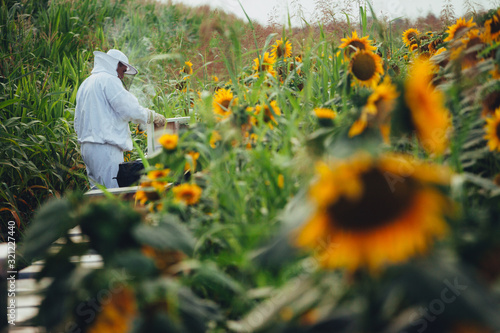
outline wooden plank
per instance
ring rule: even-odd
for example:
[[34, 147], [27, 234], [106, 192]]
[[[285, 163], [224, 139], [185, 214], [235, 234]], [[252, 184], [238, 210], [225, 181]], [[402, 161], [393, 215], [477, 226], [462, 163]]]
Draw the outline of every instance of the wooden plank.
[[[9, 325], [2, 332], [30, 333], [45, 332], [45, 329], [38, 327], [33, 327], [31, 322], [34, 316], [38, 314], [39, 307], [43, 299], [43, 292], [51, 283], [51, 278], [45, 278], [40, 281], [36, 281], [35, 275], [42, 270], [45, 262], [42, 259], [33, 263], [29, 266], [19, 271], [15, 282], [16, 288], [16, 294], [15, 298], [16, 304], [16, 315], [15, 326]], [[76, 263], [81, 267], [91, 269], [97, 269], [103, 266], [102, 258], [99, 254], [91, 253], [85, 254], [87, 255], [71, 257], [70, 261]], [[68, 231], [68, 233], [73, 242], [87, 242], [88, 240], [81, 232], [80, 227], [76, 227]], [[3, 278], [6, 276], [6, 265], [4, 265], [7, 255], [7, 244], [0, 244], [1, 274]], [[67, 240], [62, 238], [54, 243], [49, 251], [56, 252]], [[3, 295], [8, 296], [4, 293], [0, 293]], [[2, 287], [4, 289], [5, 283]]]
[[[107, 189], [108, 192], [114, 195], [118, 195], [135, 194], [138, 189], [138, 186], [132, 186], [130, 187], [111, 188]], [[95, 190], [90, 190], [85, 193], [84, 195], [88, 197], [103, 197], [104, 195], [103, 191], [99, 189], [93, 189]]]

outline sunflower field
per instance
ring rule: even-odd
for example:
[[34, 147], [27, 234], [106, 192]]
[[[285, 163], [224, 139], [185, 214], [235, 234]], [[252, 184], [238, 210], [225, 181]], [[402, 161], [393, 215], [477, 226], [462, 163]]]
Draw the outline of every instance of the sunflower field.
[[[46, 263], [36, 278], [44, 283], [42, 304], [32, 323], [48, 332], [305, 332], [500, 332], [500, 9], [470, 10], [464, 17], [433, 23], [378, 19], [368, 2], [356, 9], [357, 24], [346, 13], [344, 25], [307, 24], [307, 28], [281, 27], [265, 28], [207, 8], [190, 9], [183, 6], [144, 0], [81, 0], [23, 1], [1, 0], [0, 114], [1, 236], [8, 235], [7, 221], [16, 221], [19, 237], [18, 270], [40, 259]], [[78, 87], [93, 67], [93, 50], [121, 49], [140, 71], [129, 88], [144, 105], [168, 117], [190, 117], [189, 126], [160, 136], [161, 150], [144, 157], [147, 135], [140, 127], [130, 124], [136, 150], [123, 153], [127, 161], [142, 159], [145, 168], [132, 201], [109, 193], [98, 201], [83, 195], [89, 188], [72, 124]], [[102, 256], [102, 267], [81, 268], [74, 259], [92, 253]], [[72, 242], [69, 233], [78, 226], [88, 242]], [[52, 246], [60, 238], [67, 240], [61, 246]]]

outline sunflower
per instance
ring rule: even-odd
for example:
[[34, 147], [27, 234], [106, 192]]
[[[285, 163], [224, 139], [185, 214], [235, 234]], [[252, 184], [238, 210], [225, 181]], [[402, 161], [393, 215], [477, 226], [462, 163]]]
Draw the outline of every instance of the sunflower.
[[442, 154], [448, 145], [448, 133], [451, 127], [451, 114], [444, 104], [445, 100], [444, 94], [432, 86], [431, 81], [432, 76], [435, 69], [434, 65], [428, 60], [418, 60], [411, 66], [409, 76], [406, 80], [405, 85], [405, 94], [404, 99], [410, 111], [411, 124], [415, 131], [423, 147], [429, 152], [438, 154]]
[[158, 141], [166, 150], [173, 150], [176, 148], [178, 143], [178, 139], [179, 139], [177, 134], [168, 134], [168, 133], [161, 136]]
[[265, 72], [269, 73], [273, 76], [276, 77], [276, 71], [275, 71], [273, 66], [276, 61], [276, 60], [273, 56], [268, 53], [270, 52], [265, 52], [264, 57], [262, 62], [261, 60], [261, 56], [258, 56], [260, 57], [254, 59], [254, 63], [253, 70], [258, 73], [259, 72]]
[[338, 114], [334, 111], [328, 108], [315, 108], [313, 111], [316, 116], [316, 117], [324, 119], [334, 119], [337, 115]]
[[495, 111], [494, 116], [486, 118], [486, 124], [484, 128], [486, 133], [484, 137], [488, 142], [488, 146], [490, 151], [495, 151], [500, 152], [500, 107]]
[[136, 202], [138, 201], [142, 206], [147, 202], [153, 202], [159, 200], [160, 198], [159, 192], [161, 192], [165, 190], [168, 184], [167, 182], [149, 181], [143, 181], [134, 195], [134, 198]]
[[209, 142], [211, 148], [215, 149], [216, 147], [216, 143], [222, 139], [222, 138], [219, 132], [214, 130], [215, 131], [212, 131]]
[[417, 38], [420, 34], [420, 32], [416, 29], [411, 28], [403, 32], [402, 37], [404, 44], [408, 47], [413, 44], [416, 43], [416, 36]]
[[182, 185], [175, 186], [172, 190], [174, 194], [176, 202], [183, 202], [188, 205], [193, 205], [198, 202], [200, 198], [202, 193], [202, 189], [198, 185], [194, 184], [180, 184]]
[[429, 51], [432, 55], [436, 54], [437, 50], [439, 49], [438, 46], [443, 43], [443, 40], [440, 38], [436, 38], [428, 44], [428, 47]]
[[185, 164], [185, 166], [184, 170], [187, 171], [195, 172], [196, 171], [197, 161], [199, 159], [200, 153], [198, 152], [191, 151], [186, 154], [187, 161], [188, 160]]
[[485, 95], [482, 99], [482, 116], [494, 115], [496, 110], [500, 107], [500, 91], [498, 90], [493, 90]]
[[337, 114], [334, 110], [327, 108], [314, 108], [313, 112], [314, 114], [317, 118], [320, 125], [325, 126], [329, 126], [333, 125], [333, 119], [335, 119], [337, 115]]
[[167, 249], [159, 249], [151, 247], [146, 245], [141, 248], [141, 251], [145, 256], [153, 259], [156, 267], [164, 275], [173, 275], [172, 267], [181, 262], [186, 256], [183, 252], [175, 250]]
[[368, 36], [363, 37], [358, 39], [357, 31], [353, 31], [351, 38], [341, 38], [342, 43], [339, 48], [345, 49], [345, 55], [349, 57], [354, 53], [359, 50], [372, 51], [376, 50], [376, 47], [372, 46]]
[[229, 89], [221, 88], [215, 93], [213, 103], [213, 112], [218, 115], [222, 116], [224, 118], [228, 117], [232, 113], [231, 108], [234, 101], [234, 97], [232, 91]]
[[315, 208], [309, 220], [297, 232], [295, 242], [300, 247], [312, 248], [316, 252], [318, 261], [321, 266], [328, 268], [344, 267], [352, 271], [364, 266], [375, 272], [387, 264], [404, 262], [414, 255], [422, 253], [428, 249], [433, 238], [443, 236], [448, 229], [443, 215], [449, 211], [448, 201], [435, 185], [448, 185], [450, 176], [447, 169], [413, 160], [407, 155], [390, 154], [374, 159], [365, 154], [358, 154], [347, 160], [329, 163], [321, 162], [317, 164], [317, 180], [309, 188], [309, 197]]
[[184, 74], [191, 75], [193, 73], [193, 69], [192, 68], [193, 64], [189, 61], [186, 61], [184, 64], [183, 68], [181, 69], [180, 74]]
[[155, 188], [157, 190], [161, 192], [165, 190], [165, 189], [168, 184], [168, 182], [164, 180], [168, 175], [170, 173], [170, 169], [162, 169], [160, 170], [153, 170], [148, 172], [147, 177], [151, 182], [151, 186]]
[[490, 74], [492, 79], [495, 80], [499, 80], [500, 78], [500, 73], [498, 65], [495, 65], [495, 68], [488, 73]]
[[473, 22], [473, 18], [472, 18], [468, 21], [465, 20], [465, 18], [459, 18], [455, 24], [449, 27], [446, 33], [448, 33], [448, 37], [442, 41], [446, 42], [450, 41], [456, 38], [460, 38], [465, 32], [467, 30], [477, 25]]
[[[271, 129], [273, 129], [273, 123], [277, 125], [277, 121], [274, 115], [279, 116], [281, 115], [281, 111], [275, 100], [274, 100], [269, 103], [269, 105], [265, 104], [262, 107], [260, 104], [256, 105], [254, 110], [250, 108], [251, 109], [247, 108], [247, 111], [253, 110], [254, 116], [258, 116], [263, 108], [264, 111], [263, 120], [268, 124]], [[251, 120], [255, 122], [256, 122], [256, 119]]]
[[251, 134], [247, 131], [245, 131], [243, 137], [244, 137], [244, 141], [246, 144], [246, 149], [250, 150], [253, 147], [257, 144], [258, 136], [256, 133], [251, 133]]
[[170, 169], [162, 169], [160, 170], [153, 170], [148, 172], [147, 177], [152, 180], [155, 180], [167, 177], [170, 172]]
[[379, 80], [381, 75], [384, 73], [382, 65], [382, 60], [380, 56], [376, 54], [369, 51], [359, 50], [353, 55], [349, 64], [349, 68], [356, 81], [360, 83], [363, 86], [369, 87], [375, 85]]
[[391, 83], [389, 77], [386, 77], [382, 83], [377, 86], [369, 97], [365, 106], [362, 111], [360, 119], [355, 122], [348, 133], [350, 138], [359, 134], [366, 128], [369, 123], [379, 126], [381, 132], [385, 142], [389, 142], [390, 119], [390, 115], [395, 105], [398, 94], [396, 87]]
[[273, 45], [272, 48], [271, 54], [273, 58], [280, 58], [282, 57], [286, 59], [287, 58], [291, 57], [292, 53], [292, 45], [290, 41], [289, 40], [283, 41], [283, 39], [278, 39], [280, 40], [276, 40], [276, 44]]
[[129, 332], [132, 328], [132, 322], [137, 312], [137, 306], [134, 294], [129, 288], [121, 288], [117, 291], [112, 293], [110, 299], [106, 302], [102, 304], [102, 307], [95, 320], [87, 332], [92, 333], [110, 332], [123, 333]]
[[500, 9], [498, 9], [491, 19], [487, 20], [484, 25], [485, 29], [485, 39], [488, 43], [492, 43], [493, 41], [497, 41], [500, 36]]
[[475, 65], [481, 60], [478, 56], [480, 52], [483, 48], [485, 44], [483, 41], [483, 37], [479, 29], [470, 29], [464, 36], [461, 40], [461, 45], [450, 55], [450, 59], [455, 60], [453, 59], [459, 58], [461, 61], [462, 69], [468, 68]]

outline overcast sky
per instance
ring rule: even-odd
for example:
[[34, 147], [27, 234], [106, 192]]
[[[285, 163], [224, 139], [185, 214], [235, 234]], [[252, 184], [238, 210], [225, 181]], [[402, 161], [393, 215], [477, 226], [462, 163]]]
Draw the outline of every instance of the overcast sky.
[[[271, 13], [276, 12], [281, 13], [283, 22], [276, 23], [284, 23], [284, 18], [288, 8], [292, 15], [296, 12], [296, 8], [300, 5], [307, 20], [311, 22], [315, 22], [313, 16], [315, 8], [315, 4], [319, 0], [241, 0], [241, 4], [251, 19], [265, 25], [268, 21]], [[419, 16], [425, 16], [430, 12], [438, 16], [447, 0], [370, 0], [377, 15], [384, 14], [390, 19], [403, 16], [404, 17], [415, 18]], [[207, 4], [214, 8], [221, 8], [228, 12], [233, 12], [237, 17], [246, 18], [240, 6], [238, 0], [172, 0], [173, 3], [183, 3], [189, 5], [195, 6]], [[490, 9], [500, 6], [500, 0], [468, 0], [468, 2], [474, 5], [478, 9]], [[464, 14], [464, 5], [466, 0], [449, 0], [454, 8], [456, 17]], [[324, 2], [337, 3], [342, 3], [346, 1], [342, 0], [321, 0]]]

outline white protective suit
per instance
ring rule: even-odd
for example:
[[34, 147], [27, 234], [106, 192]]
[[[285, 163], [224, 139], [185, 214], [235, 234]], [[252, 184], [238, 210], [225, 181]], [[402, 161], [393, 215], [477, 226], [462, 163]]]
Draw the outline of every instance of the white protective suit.
[[112, 178], [117, 176], [119, 164], [123, 162], [123, 151], [132, 150], [133, 146], [129, 126], [129, 122], [145, 124], [154, 120], [155, 114], [152, 110], [142, 107], [135, 96], [126, 90], [118, 76], [117, 69], [119, 61], [129, 67], [126, 73], [136, 73], [136, 69], [129, 65], [127, 57], [118, 50], [110, 50], [107, 54], [99, 51], [94, 52], [94, 67], [89, 77], [83, 81], [77, 92], [74, 125], [78, 140], [81, 145], [81, 154], [87, 170], [87, 174], [93, 189], [96, 183], [101, 184], [108, 188], [118, 187], [117, 180]]

